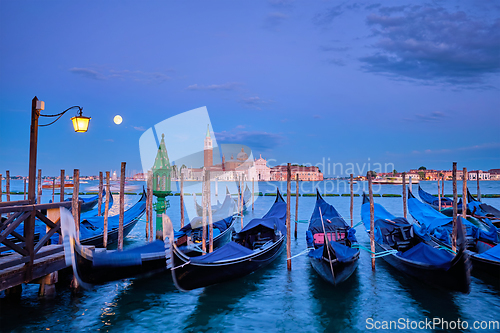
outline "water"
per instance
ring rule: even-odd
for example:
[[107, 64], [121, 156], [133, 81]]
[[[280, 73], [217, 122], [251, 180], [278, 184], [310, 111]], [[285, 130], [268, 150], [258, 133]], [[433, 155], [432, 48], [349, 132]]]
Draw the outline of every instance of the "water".
[[[421, 320], [441, 318], [447, 321], [468, 321], [470, 326], [476, 321], [499, 321], [500, 290], [477, 277], [472, 276], [471, 293], [466, 295], [438, 290], [402, 275], [379, 258], [376, 263], [376, 271], [372, 273], [369, 255], [362, 251], [358, 269], [346, 283], [334, 287], [322, 281], [310, 266], [306, 255], [293, 259], [291, 272], [287, 272], [285, 253], [271, 265], [247, 277], [227, 283], [185, 293], [175, 289], [169, 272], [146, 278], [112, 282], [75, 295], [71, 293], [66, 280], [57, 286], [57, 296], [51, 300], [37, 297], [38, 285], [25, 285], [20, 301], [0, 299], [0, 331], [97, 331], [126, 332], [130, 331], [213, 332], [279, 331], [284, 332], [366, 332], [368, 318], [378, 321]], [[275, 197], [258, 197], [253, 213], [250, 209], [244, 217], [245, 224], [252, 218], [262, 216], [271, 206]], [[145, 223], [141, 220], [126, 239], [124, 247], [142, 244], [145, 240]], [[309, 219], [315, 203], [315, 197], [299, 197], [299, 220]], [[401, 198], [374, 198], [391, 212], [401, 217], [403, 209]], [[325, 197], [348, 221], [350, 197]], [[305, 249], [306, 223], [298, 223], [298, 239], [292, 238], [292, 255]], [[177, 228], [179, 223], [179, 197], [169, 197], [171, 207], [168, 212]], [[500, 193], [500, 182], [481, 182], [481, 193]], [[273, 192], [277, 184], [286, 192], [286, 183], [259, 183], [259, 192]], [[379, 193], [401, 193], [401, 186], [386, 185], [379, 187]], [[354, 224], [360, 221], [361, 197], [356, 197], [354, 204]], [[369, 239], [360, 225], [357, 235], [361, 245], [369, 246]], [[436, 182], [423, 182], [420, 186], [432, 193], [437, 193]], [[485, 197], [484, 202], [500, 208], [500, 199]], [[186, 192], [200, 192], [199, 183], [189, 183]], [[95, 188], [97, 183], [92, 181], [81, 185], [83, 192]], [[126, 205], [133, 205], [140, 196], [127, 195]], [[12, 190], [22, 190], [22, 181], [12, 181]], [[193, 198], [187, 195], [185, 199], [188, 210], [193, 207]], [[51, 199], [51, 190], [44, 190], [43, 203]], [[305, 184], [303, 191], [310, 192], [315, 184]], [[219, 182], [219, 194], [223, 194], [226, 183]], [[139, 193], [142, 182], [129, 189]], [[446, 183], [446, 193], [451, 193], [451, 182]], [[295, 197], [292, 197], [292, 215], [295, 210]], [[471, 192], [475, 194], [475, 183], [471, 183]]]

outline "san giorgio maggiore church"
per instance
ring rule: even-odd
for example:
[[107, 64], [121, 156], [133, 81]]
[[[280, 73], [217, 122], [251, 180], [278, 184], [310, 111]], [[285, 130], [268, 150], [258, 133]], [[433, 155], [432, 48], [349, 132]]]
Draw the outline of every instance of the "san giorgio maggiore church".
[[[267, 166], [267, 161], [260, 156], [259, 159], [250, 158], [245, 149], [250, 149], [241, 145], [223, 145], [222, 164], [213, 164], [214, 157], [212, 141], [209, 128], [207, 128], [207, 132], [204, 141], [203, 159], [205, 168], [210, 171], [210, 177], [213, 179], [217, 178], [220, 181], [232, 181], [239, 180], [242, 176], [244, 181], [252, 181], [253, 178], [256, 181], [286, 181], [286, 166], [276, 166], [272, 168]], [[294, 180], [297, 173], [300, 180], [311, 181], [323, 180], [323, 175], [317, 167], [292, 166], [292, 176]], [[203, 168], [185, 168], [182, 171], [186, 180], [193, 180], [202, 181]], [[234, 153], [231, 153], [230, 159], [226, 159], [224, 152], [225, 148], [230, 146], [234, 149], [240, 148], [240, 150], [236, 155], [234, 159]]]

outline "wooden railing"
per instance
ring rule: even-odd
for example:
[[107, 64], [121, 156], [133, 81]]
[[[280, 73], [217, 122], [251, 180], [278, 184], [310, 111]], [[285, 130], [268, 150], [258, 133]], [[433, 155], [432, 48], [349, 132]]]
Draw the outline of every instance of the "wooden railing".
[[[31, 204], [25, 199], [20, 201], [0, 202], [0, 216], [3, 214], [8, 214], [8, 218], [2, 218], [0, 225], [0, 253], [10, 250], [17, 252], [22, 257], [16, 256], [16, 260], [7, 261], [0, 265], [0, 271], [4, 269], [22, 264], [25, 264], [25, 282], [32, 281], [32, 271], [33, 261], [53, 254], [62, 251], [62, 247], [49, 251], [39, 252], [42, 247], [48, 243], [50, 239], [56, 232], [60, 232], [60, 221], [58, 211], [60, 206], [70, 208], [72, 204], [72, 201], [55, 203], [37, 204]], [[46, 225], [46, 234], [35, 239], [35, 221], [37, 218]], [[23, 234], [15, 231], [24, 221], [24, 230]], [[54, 213], [50, 219], [42, 211], [52, 210]]]

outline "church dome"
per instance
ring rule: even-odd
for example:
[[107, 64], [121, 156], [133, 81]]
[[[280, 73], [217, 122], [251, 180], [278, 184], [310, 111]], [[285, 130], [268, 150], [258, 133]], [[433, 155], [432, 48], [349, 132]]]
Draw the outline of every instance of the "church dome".
[[243, 148], [242, 146], [241, 150], [242, 151], [237, 154], [237, 160], [242, 161], [246, 161], [248, 158], [248, 154], [245, 153]]

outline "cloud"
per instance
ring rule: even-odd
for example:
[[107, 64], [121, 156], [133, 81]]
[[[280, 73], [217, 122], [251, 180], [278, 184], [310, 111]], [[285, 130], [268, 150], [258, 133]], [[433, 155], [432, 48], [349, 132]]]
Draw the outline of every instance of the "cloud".
[[342, 4], [335, 6], [328, 9], [324, 12], [318, 14], [314, 16], [313, 21], [315, 24], [320, 25], [327, 25], [331, 23], [334, 19], [338, 17], [344, 13], [344, 10]]
[[112, 139], [106, 139], [103, 141], [114, 142], [114, 140]]
[[444, 8], [413, 6], [381, 7], [378, 13], [367, 15], [366, 22], [371, 28], [373, 37], [378, 39], [373, 47], [376, 51], [370, 55], [360, 58], [363, 64], [362, 69], [369, 72], [390, 76], [394, 78], [404, 78], [433, 84], [440, 83], [469, 85], [483, 83], [485, 78], [500, 71], [500, 18], [490, 23], [489, 20], [470, 17], [464, 11], [450, 12]]
[[313, 115], [313, 118], [316, 119], [320, 119], [323, 118], [319, 115]]
[[240, 103], [241, 103], [246, 107], [261, 110], [263, 106], [267, 105], [274, 102], [271, 100], [264, 100], [257, 96], [252, 97], [244, 98], [240, 99]]
[[97, 80], [119, 79], [124, 80], [130, 80], [138, 82], [147, 84], [152, 83], [161, 83], [165, 81], [170, 79], [170, 77], [160, 72], [147, 72], [136, 70], [109, 70], [99, 71], [94, 69], [88, 68], [80, 68], [74, 67], [68, 70], [74, 74], [82, 76], [86, 78]]
[[97, 80], [101, 80], [106, 79], [104, 75], [94, 70], [86, 68], [80, 68], [74, 67], [68, 70], [70, 71], [70, 72], [87, 78]]
[[269, 30], [276, 30], [278, 26], [282, 24], [287, 18], [288, 20], [288, 15], [285, 14], [280, 12], [276, 12], [268, 14], [264, 20], [264, 28], [265, 28]]
[[229, 83], [219, 84], [203, 85], [195, 84], [191, 85], [186, 88], [188, 90], [205, 90], [209, 91], [224, 90], [234, 90], [243, 84], [235, 82], [231, 82]]
[[326, 52], [344, 52], [350, 49], [350, 47], [344, 46], [343, 47], [337, 46], [320, 46], [320, 50]]
[[293, 6], [294, 4], [294, 0], [268, 0], [269, 4], [274, 7], [285, 8], [289, 8]]
[[334, 65], [340, 66], [344, 66], [346, 65], [344, 60], [339, 58], [330, 58], [332, 59], [328, 59], [327, 62]]
[[402, 120], [413, 122], [424, 122], [428, 123], [435, 122], [433, 123], [440, 122], [446, 120], [447, 115], [443, 112], [437, 111], [435, 111], [429, 114], [416, 114], [415, 117], [411, 118], [405, 118]]
[[143, 131], [141, 132], [145, 131], [145, 128], [142, 126], [133, 126], [134, 129], [138, 131]]
[[259, 149], [264, 150], [269, 150], [278, 146], [283, 142], [284, 137], [278, 134], [274, 133], [270, 133], [263, 131], [239, 131], [235, 129], [229, 131], [216, 132], [215, 135], [218, 143], [233, 143], [244, 144], [248, 146], [253, 150]]

